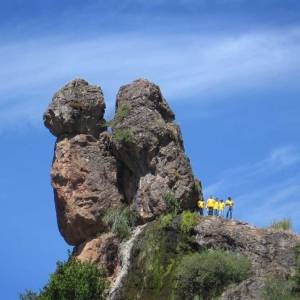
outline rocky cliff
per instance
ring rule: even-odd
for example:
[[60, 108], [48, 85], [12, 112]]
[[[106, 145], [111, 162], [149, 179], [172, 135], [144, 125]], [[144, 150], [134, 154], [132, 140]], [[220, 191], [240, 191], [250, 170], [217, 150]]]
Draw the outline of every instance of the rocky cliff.
[[[57, 137], [51, 174], [59, 230], [67, 243], [75, 246], [73, 255], [82, 261], [88, 261], [105, 267], [111, 283], [108, 299], [183, 299], [178, 291], [178, 271], [183, 257], [209, 249], [221, 249], [233, 254], [247, 257], [251, 263], [251, 271], [249, 276], [240, 281], [236, 281], [234, 286], [223, 286], [219, 296], [223, 299], [260, 299], [265, 277], [269, 274], [276, 274], [287, 279], [292, 274], [295, 263], [294, 248], [299, 241], [299, 237], [291, 233], [257, 229], [247, 224], [235, 221], [226, 221], [216, 217], [196, 218], [189, 231], [182, 231], [181, 225], [184, 220], [184, 211], [194, 210], [198, 199], [202, 196], [201, 183], [194, 177], [189, 160], [185, 153], [180, 128], [175, 122], [175, 116], [161, 92], [158, 86], [144, 79], [140, 79], [121, 87], [117, 95], [114, 119], [108, 121], [104, 120], [105, 106], [104, 96], [100, 87], [91, 85], [83, 79], [77, 79], [70, 82], [56, 93], [44, 115], [45, 126]], [[129, 236], [123, 233], [126, 226], [130, 228]], [[209, 292], [205, 299], [210, 299]]]

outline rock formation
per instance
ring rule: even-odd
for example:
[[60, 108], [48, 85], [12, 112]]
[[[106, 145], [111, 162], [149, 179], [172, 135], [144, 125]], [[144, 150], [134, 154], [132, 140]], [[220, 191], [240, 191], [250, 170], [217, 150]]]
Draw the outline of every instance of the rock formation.
[[51, 175], [54, 191], [59, 229], [66, 241], [72, 245], [78, 245], [106, 231], [107, 227], [103, 222], [103, 216], [108, 209], [129, 206], [138, 213], [141, 222], [152, 220], [168, 209], [163, 197], [167, 192], [173, 193], [181, 204], [182, 209], [193, 208], [199, 195], [192, 172], [189, 160], [184, 153], [183, 143], [179, 127], [174, 122], [174, 114], [163, 97], [158, 86], [145, 80], [138, 80], [121, 88], [117, 96], [116, 109], [116, 116], [110, 123], [112, 130], [112, 134], [106, 131], [106, 122], [104, 118], [105, 105], [102, 91], [100, 87], [90, 85], [81, 78], [70, 82], [55, 94], [52, 101], [44, 115], [44, 124], [57, 138]]
[[[117, 95], [116, 110], [116, 116], [113, 128], [113, 134], [119, 135], [125, 132], [131, 137], [128, 141], [116, 141], [114, 151], [116, 157], [121, 161], [124, 174], [120, 179], [122, 186], [126, 187], [123, 192], [127, 202], [130, 203], [135, 199], [135, 207], [143, 221], [148, 221], [153, 219], [166, 210], [166, 205], [162, 196], [170, 190], [180, 202], [183, 209], [194, 208], [199, 195], [195, 187], [194, 179], [189, 161], [184, 152], [183, 142], [179, 126], [174, 122], [175, 116], [163, 96], [158, 86], [145, 80], [137, 80], [132, 83], [121, 87]], [[126, 117], [120, 115], [126, 111]], [[127, 175], [132, 173], [132, 177]]]
[[[103, 94], [100, 87], [90, 85], [82, 79], [77, 79], [70, 82], [55, 94], [44, 116], [45, 126], [57, 137], [51, 174], [59, 229], [66, 242], [75, 246], [73, 253], [79, 260], [91, 262], [99, 266], [105, 266], [111, 285], [108, 300], [161, 299], [182, 299], [177, 294], [176, 273], [184, 256], [210, 249], [222, 249], [234, 254], [247, 256], [251, 263], [251, 276], [233, 286], [226, 286], [219, 294], [222, 300], [260, 299], [266, 276], [270, 274], [285, 278], [291, 277], [296, 261], [294, 248], [300, 241], [299, 236], [289, 232], [260, 229], [238, 221], [227, 221], [217, 217], [198, 217], [196, 225], [186, 234], [181, 231], [182, 216], [179, 211], [195, 209], [197, 200], [202, 196], [201, 182], [194, 178], [189, 160], [185, 154], [180, 128], [175, 122], [174, 114], [164, 98], [158, 86], [144, 79], [140, 79], [121, 87], [117, 95], [115, 117], [107, 123], [104, 118], [105, 106]], [[136, 218], [135, 226], [128, 241], [123, 241], [105, 218], [110, 211], [117, 212], [120, 217], [124, 211], [132, 213]], [[170, 225], [162, 226], [163, 215], [170, 211], [169, 198], [180, 208], [168, 216]]]

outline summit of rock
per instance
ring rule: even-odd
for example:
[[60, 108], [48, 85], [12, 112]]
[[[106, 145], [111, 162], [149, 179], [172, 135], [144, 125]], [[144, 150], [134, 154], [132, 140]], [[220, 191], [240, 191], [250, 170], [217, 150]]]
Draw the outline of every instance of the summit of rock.
[[57, 92], [55, 94], [49, 106], [44, 115], [44, 124], [50, 130], [53, 135], [58, 136], [65, 134], [90, 134], [96, 136], [103, 130], [103, 123], [104, 125], [103, 117], [105, 110], [105, 105], [102, 91], [100, 87], [91, 85], [86, 81], [82, 79], [75, 79], [68, 83]]

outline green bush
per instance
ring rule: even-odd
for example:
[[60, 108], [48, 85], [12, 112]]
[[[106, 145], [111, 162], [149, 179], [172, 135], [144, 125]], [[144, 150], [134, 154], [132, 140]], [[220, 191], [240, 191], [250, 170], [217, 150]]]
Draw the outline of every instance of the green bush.
[[284, 220], [275, 221], [271, 224], [270, 228], [277, 230], [282, 230], [286, 231], [291, 230], [292, 227], [291, 220], [287, 219], [282, 219]]
[[113, 131], [113, 137], [117, 142], [124, 143], [132, 143], [134, 140], [133, 134], [130, 128], [118, 128]]
[[25, 300], [88, 300], [102, 300], [106, 299], [108, 285], [105, 276], [105, 272], [103, 269], [99, 269], [93, 264], [84, 262], [80, 262], [71, 256], [67, 262], [58, 262], [56, 272], [51, 275], [48, 283], [38, 295], [28, 290], [24, 295], [20, 295], [20, 299]]
[[171, 226], [173, 219], [173, 215], [169, 213], [170, 214], [162, 215], [160, 219], [161, 228], [169, 228]]
[[296, 263], [295, 274], [293, 279], [295, 283], [295, 289], [294, 287], [295, 292], [299, 293], [300, 295], [300, 243], [298, 243], [295, 247], [295, 253]]
[[119, 106], [115, 115], [113, 119], [107, 122], [106, 125], [113, 128], [120, 122], [128, 115], [130, 111], [130, 106], [129, 108], [128, 104], [123, 104]]
[[263, 295], [263, 299], [266, 300], [293, 300], [300, 299], [292, 294], [295, 287], [293, 281], [291, 280], [286, 280], [275, 278], [267, 278], [264, 284]]
[[221, 294], [225, 287], [231, 284], [238, 283], [248, 278], [250, 274], [251, 265], [248, 259], [242, 256], [237, 256], [225, 251], [217, 250], [211, 250], [184, 256], [176, 271], [177, 292], [181, 299], [193, 299], [197, 296], [206, 299], [210, 299]]
[[126, 207], [127, 208], [121, 209], [109, 209], [106, 213], [103, 219], [104, 222], [111, 228], [112, 232], [113, 232], [119, 236], [120, 238], [125, 239], [129, 237], [131, 232], [132, 227], [134, 227], [137, 219], [137, 216], [135, 212]]
[[38, 294], [34, 292], [30, 291], [32, 290], [27, 290], [22, 294], [20, 294], [20, 299], [23, 300], [38, 300]]
[[197, 225], [199, 218], [196, 212], [186, 211], [184, 211], [181, 216], [181, 222], [180, 226], [181, 232], [185, 233], [189, 233], [193, 228], [193, 227]]
[[180, 205], [179, 200], [175, 197], [174, 193], [170, 192], [168, 192], [163, 195], [163, 199], [166, 204], [167, 208], [169, 212], [175, 215], [177, 215], [181, 208]]

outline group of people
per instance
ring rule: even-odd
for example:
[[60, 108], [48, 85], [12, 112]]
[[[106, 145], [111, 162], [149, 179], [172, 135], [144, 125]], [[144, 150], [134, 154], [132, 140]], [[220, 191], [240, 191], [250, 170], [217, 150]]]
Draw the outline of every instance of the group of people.
[[232, 215], [234, 204], [234, 202], [231, 197], [228, 197], [226, 201], [218, 199], [218, 198], [211, 196], [207, 199], [206, 203], [203, 198], [198, 200], [197, 207], [198, 205], [198, 211], [200, 216], [204, 216], [204, 212], [206, 208], [207, 210], [207, 215], [210, 216], [219, 216], [224, 218], [225, 214], [225, 207], [227, 210], [226, 215], [226, 219], [232, 219]]

